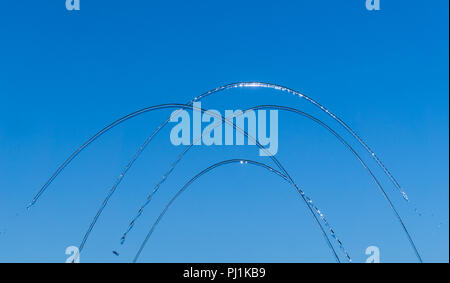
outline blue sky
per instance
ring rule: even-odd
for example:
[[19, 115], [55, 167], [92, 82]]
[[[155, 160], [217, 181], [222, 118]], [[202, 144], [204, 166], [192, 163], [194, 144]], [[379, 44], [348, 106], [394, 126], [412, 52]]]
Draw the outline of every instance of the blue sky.
[[[305, 93], [330, 108], [363, 137], [400, 182], [413, 202], [407, 205], [367, 155], [363, 155], [377, 175], [405, 221], [425, 261], [448, 261], [449, 111], [448, 90], [448, 1], [381, 1], [381, 11], [366, 11], [364, 0], [332, 1], [81, 1], [81, 11], [67, 11], [63, 0], [53, 1], [6, 1], [0, 12], [0, 261], [65, 262], [65, 247], [79, 244], [100, 203], [120, 171], [147, 136], [170, 114], [170, 110], [146, 114], [118, 127], [91, 146], [63, 172], [33, 208], [27, 212], [25, 206], [63, 160], [96, 131], [117, 118], [144, 107], [165, 103], [183, 103], [204, 92], [225, 84], [240, 81], [264, 81], [287, 86]], [[301, 262], [332, 262], [333, 258], [310, 214], [292, 187], [259, 168], [230, 165], [216, 170], [198, 181], [177, 201], [158, 227], [141, 257], [141, 261], [158, 262], [210, 261]], [[309, 121], [291, 114], [280, 113], [278, 158], [293, 177], [324, 212], [355, 261], [366, 261], [365, 248], [374, 245], [380, 248], [382, 261], [412, 262], [417, 261], [398, 223], [373, 182], [354, 157], [329, 134]], [[171, 145], [169, 138], [170, 128], [166, 128], [152, 143], [125, 178], [95, 228], [81, 257], [81, 261], [131, 261], [146, 232], [168, 199], [191, 177], [207, 166], [225, 159], [248, 158], [271, 164], [267, 158], [259, 157], [256, 147], [203, 147], [193, 149], [164, 185], [124, 245], [120, 246], [119, 239], [144, 198], [182, 149]], [[300, 99], [273, 90], [235, 89], [203, 100], [203, 107], [221, 110], [245, 108], [262, 104], [276, 104], [294, 107], [317, 116], [351, 140], [336, 123]], [[112, 250], [120, 251], [119, 257], [112, 254]]]

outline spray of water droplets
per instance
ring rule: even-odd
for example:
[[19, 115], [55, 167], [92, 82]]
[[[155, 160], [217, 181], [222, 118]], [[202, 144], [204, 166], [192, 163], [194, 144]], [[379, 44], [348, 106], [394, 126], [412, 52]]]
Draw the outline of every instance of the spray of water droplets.
[[[404, 199], [409, 201], [408, 197], [394, 177], [370, 148], [364, 140], [358, 136], [354, 130], [350, 128], [347, 124], [321, 104], [309, 97], [297, 91], [281, 86], [273, 84], [261, 82], [240, 82], [223, 86], [207, 92], [195, 98], [186, 104], [169, 104], [161, 105], [145, 108], [130, 114], [112, 123], [97, 133], [87, 141], [63, 162], [54, 173], [41, 188], [31, 201], [27, 208], [31, 208], [54, 180], [68, 165], [75, 157], [91, 143], [110, 129], [127, 120], [143, 113], [159, 109], [175, 108], [186, 109], [186, 105], [192, 105], [194, 102], [199, 101], [211, 95], [228, 89], [237, 88], [267, 88], [277, 90], [281, 92], [289, 93], [304, 99], [320, 109], [336, 121], [359, 142], [375, 161], [384, 172], [399, 191]], [[98, 218], [121, 181], [137, 159], [151, 141], [169, 121], [169, 118], [153, 132], [139, 148], [132, 158], [119, 175], [107, 195], [87, 232], [80, 248], [84, 248], [83, 247]], [[280, 169], [284, 169], [279, 162], [274, 160], [277, 165]], [[416, 248], [415, 251], [421, 261], [420, 257]], [[410, 243], [414, 246], [410, 237]], [[290, 178], [288, 174], [285, 175]], [[305, 199], [306, 203], [309, 201]]]
[[[170, 207], [174, 202], [188, 187], [202, 176], [211, 171], [225, 165], [230, 164], [238, 163], [242, 165], [246, 165], [248, 164], [257, 166], [265, 169], [272, 173], [276, 174], [295, 187], [296, 190], [299, 190], [297, 186], [291, 181], [290, 177], [275, 169], [263, 163], [258, 162], [250, 160], [242, 159], [233, 159], [231, 160], [227, 160], [214, 164], [203, 170], [192, 178], [172, 197], [151, 227], [145, 238], [141, 244], [138, 251], [135, 256], [133, 262], [137, 262], [140, 256], [150, 237], [153, 233], [159, 223]], [[345, 254], [349, 262], [351, 262], [351, 259], [346, 250], [344, 249]], [[343, 248], [342, 244], [334, 233], [334, 238], [341, 244], [341, 248]], [[340, 263], [339, 257], [335, 253], [336, 260]], [[304, 193], [300, 191], [303, 199], [305, 199]], [[308, 203], [312, 204], [312, 200], [308, 199]], [[322, 217], [325, 218], [323, 215], [322, 213]]]

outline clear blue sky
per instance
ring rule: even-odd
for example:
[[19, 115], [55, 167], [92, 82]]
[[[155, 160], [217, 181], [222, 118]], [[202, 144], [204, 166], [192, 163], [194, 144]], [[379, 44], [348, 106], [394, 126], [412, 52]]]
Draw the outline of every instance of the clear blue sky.
[[[291, 1], [81, 1], [81, 11], [67, 11], [63, 0], [49, 1], [4, 1], [0, 13], [0, 261], [65, 262], [65, 247], [79, 244], [90, 221], [117, 175], [141, 143], [171, 111], [149, 113], [120, 126], [97, 141], [62, 173], [32, 210], [26, 213], [25, 206], [62, 161], [85, 140], [109, 122], [143, 107], [170, 102], [184, 103], [203, 92], [235, 81], [264, 81], [284, 85], [303, 92], [323, 103], [340, 116], [366, 140], [400, 182], [412, 200], [412, 205], [405, 204], [399, 194], [379, 170], [375, 171], [403, 217], [425, 261], [449, 261], [449, 151], [449, 74], [448, 1], [381, 0], [381, 11], [366, 11], [365, 0]], [[259, 168], [231, 165], [212, 172], [190, 187], [167, 214], [144, 250], [141, 260], [153, 262], [207, 261], [304, 262], [311, 261], [332, 262], [333, 258], [318, 229], [292, 187]], [[279, 159], [292, 176], [323, 210], [355, 261], [365, 261], [365, 248], [374, 244], [380, 248], [382, 261], [417, 261], [404, 234], [375, 185], [354, 157], [328, 133], [305, 119], [292, 114], [280, 113]], [[182, 149], [170, 145], [168, 127], [148, 148], [126, 177], [96, 226], [81, 257], [81, 261], [131, 261], [146, 232], [166, 201], [192, 176], [205, 167], [224, 159], [247, 158], [271, 164], [269, 159], [259, 157], [256, 147], [203, 147], [192, 150], [164, 185], [123, 247], [119, 243], [121, 234], [149, 191]], [[231, 90], [205, 100], [202, 106], [222, 110], [244, 108], [261, 104], [276, 104], [295, 107], [318, 116], [342, 133], [341, 128], [303, 101], [274, 90]], [[111, 253], [114, 248], [121, 252], [119, 258]]]

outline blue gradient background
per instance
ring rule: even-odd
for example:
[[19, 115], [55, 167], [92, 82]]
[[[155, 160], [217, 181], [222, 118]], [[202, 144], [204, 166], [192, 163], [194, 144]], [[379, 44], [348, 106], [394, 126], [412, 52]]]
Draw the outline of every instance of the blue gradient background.
[[[65, 262], [65, 247], [79, 244], [98, 206], [120, 171], [145, 138], [171, 111], [149, 113], [117, 128], [94, 144], [64, 171], [32, 210], [26, 211], [25, 206], [62, 161], [87, 138], [108, 123], [128, 113], [147, 106], [172, 102], [183, 103], [205, 91], [235, 81], [264, 81], [276, 83], [304, 92], [330, 108], [363, 136], [404, 187], [414, 203], [407, 205], [379, 170], [375, 170], [401, 213], [425, 261], [449, 261], [449, 167], [448, 1], [381, 1], [382, 11], [367, 12], [364, 0], [330, 1], [81, 1], [81, 11], [66, 11], [63, 0], [42, 1], [3, 1], [0, 15], [0, 261]], [[219, 169], [199, 180], [177, 201], [156, 230], [142, 256], [141, 261], [170, 262], [200, 261], [277, 262], [333, 262], [333, 257], [304, 205], [291, 187], [259, 168], [230, 166]], [[392, 213], [368, 175], [348, 152], [322, 129], [292, 114], [280, 113], [279, 158], [293, 177], [323, 210], [355, 261], [366, 261], [365, 249], [372, 244], [380, 247], [382, 262], [415, 262], [416, 258]], [[124, 180], [102, 216], [81, 256], [81, 262], [130, 261], [152, 222], [171, 195], [199, 170], [223, 159], [243, 157], [269, 163], [268, 158], [260, 158], [255, 147], [202, 147], [193, 150], [164, 185], [122, 248], [119, 243], [120, 236], [148, 192], [182, 149], [170, 145], [168, 127], [155, 139]], [[203, 101], [204, 108], [235, 109], [269, 103], [292, 106], [318, 116], [338, 130], [342, 130], [325, 116], [300, 99], [269, 90], [239, 89], [226, 92]], [[119, 258], [111, 253], [114, 248], [120, 252]]]

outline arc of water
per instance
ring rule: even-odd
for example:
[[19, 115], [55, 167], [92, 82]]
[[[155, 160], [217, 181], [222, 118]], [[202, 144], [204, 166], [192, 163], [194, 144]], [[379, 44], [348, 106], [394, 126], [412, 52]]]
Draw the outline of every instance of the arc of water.
[[[270, 154], [255, 138], [251, 136], [245, 131], [223, 117], [212, 112], [190, 105], [184, 105], [184, 109], [190, 109], [203, 112], [220, 119], [242, 133], [250, 140], [252, 140], [261, 150], [265, 152], [280, 169], [289, 177], [306, 204], [321, 230], [323, 235], [336, 258], [338, 262], [340, 261], [334, 248], [329, 239], [327, 234], [320, 223], [315, 213], [317, 214], [328, 229], [331, 235], [337, 242], [340, 248], [345, 255], [347, 260], [350, 262], [352, 261], [350, 255], [344, 247], [342, 243], [337, 237], [336, 233], [329, 223], [320, 209], [315, 205], [310, 197], [309, 197], [300, 189], [289, 175], [277, 158]], [[115, 185], [109, 192], [87, 230], [79, 247], [79, 251], [81, 252], [85, 245], [97, 221], [117, 187]], [[176, 115], [177, 111], [172, 115]]]
[[[346, 140], [325, 123], [317, 118], [300, 110], [294, 108], [276, 105], [262, 105], [249, 108], [224, 119], [232, 121], [235, 117], [242, 115], [247, 111], [266, 109], [272, 109], [290, 112], [300, 115], [309, 119], [323, 127], [340, 141], [357, 159], [368, 173], [388, 203], [396, 218], [399, 222], [407, 237], [410, 244], [419, 260], [422, 262], [420, 254], [403, 220], [389, 197], [386, 193], [383, 187], [372, 171], [357, 152], [356, 152], [352, 146], [345, 141]], [[166, 181], [177, 165], [192, 147], [196, 143], [195, 141], [190, 145], [186, 147], [186, 148], [171, 165], [167, 171], [155, 186], [148, 196], [146, 200], [139, 210], [135, 217], [131, 220], [127, 229], [124, 233], [121, 239], [121, 244], [123, 244], [126, 239], [127, 234], [131, 231], [139, 217], [141, 216], [145, 208], [150, 202], [154, 195], [159, 189], [162, 184]], [[215, 128], [221, 125], [221, 121], [212, 126], [209, 130], [202, 133], [202, 136], [207, 134]], [[316, 212], [320, 210], [313, 204], [312, 200], [308, 200]], [[331, 236], [340, 242], [336, 235], [333, 235], [333, 231], [331, 228]], [[326, 218], [324, 223], [327, 223]]]
[[[163, 104], [144, 108], [127, 115], [113, 122], [98, 132], [77, 149], [58, 169], [44, 186], [35, 198], [33, 203], [39, 198], [48, 186], [59, 173], [83, 150], [90, 144], [109, 130], [127, 120], [144, 113], [156, 110], [172, 108], [181, 109], [192, 109], [198, 111], [205, 112], [212, 116], [218, 116], [214, 112], [210, 112], [190, 105], [180, 104]], [[327, 234], [320, 223], [313, 209], [317, 208], [310, 205], [310, 200], [301, 189], [296, 186], [294, 182], [277, 158], [273, 156], [254, 138], [248, 135], [249, 134], [232, 123], [231, 126], [243, 133], [248, 139], [250, 139], [274, 161], [277, 166], [290, 178], [291, 182], [295, 185], [321, 230], [323, 235], [336, 258], [339, 263], [339, 258], [336, 253], [333, 246], [330, 241]], [[117, 187], [118, 183], [111, 188], [90, 225], [79, 247], [79, 253], [81, 253], [90, 234], [97, 221]], [[325, 223], [325, 221], [320, 210], [316, 211]], [[222, 119], [223, 122], [230, 124], [230, 122], [222, 117], [217, 117]], [[347, 257], [350, 262], [351, 260], [347, 252]], [[123, 178], [122, 174], [119, 178]], [[334, 231], [331, 227], [330, 231]], [[330, 224], [324, 223], [328, 226]]]
[[235, 88], [254, 88], [252, 87], [267, 88], [277, 90], [295, 95], [306, 100], [311, 103], [329, 116], [336, 121], [358, 141], [376, 162], [380, 168], [381, 168], [401, 194], [406, 201], [410, 201], [406, 193], [402, 188], [397, 180], [369, 146], [354, 130], [339, 117], [317, 101], [306, 95], [290, 88], [275, 84], [263, 82], [238, 82], [222, 86], [215, 89], [207, 92], [193, 99], [193, 102], [201, 100], [213, 94], [220, 92], [224, 90]]
[[[222, 86], [207, 92], [206, 92], [187, 103], [189, 105], [213, 94], [229, 89], [242, 87], [243, 88], [248, 88], [257, 87], [274, 89], [293, 94], [308, 101], [329, 115], [343, 127], [361, 144], [389, 178], [401, 193], [404, 199], [408, 201], [408, 197], [392, 174], [390, 172], [362, 138], [340, 118], [325, 107], [310, 97], [292, 89], [282, 86], [274, 84], [262, 82], [238, 82]], [[167, 119], [151, 134], [139, 148], [127, 165], [126, 165], [114, 184], [119, 184], [130, 168], [149, 143], [169, 121], [171, 119]], [[58, 168], [54, 173], [41, 188], [26, 208], [31, 208], [60, 172], [78, 155], [79, 151], [77, 150], [62, 164]]]
[[[207, 92], [195, 98], [188, 103], [189, 105], [204, 98], [227, 89], [242, 87], [257, 87], [274, 89], [293, 94], [308, 101], [326, 113], [347, 130], [366, 150], [381, 168], [402, 194], [403, 198], [408, 201], [408, 197], [394, 177], [370, 148], [363, 139], [358, 136], [355, 131], [328, 109], [313, 99], [299, 92], [289, 88], [274, 84], [261, 82], [238, 82], [219, 87], [213, 90]], [[94, 136], [92, 141], [89, 140], [84, 144], [70, 156], [66, 160], [47, 181], [44, 185], [34, 197], [27, 208], [31, 208], [57, 176], [88, 144], [110, 129], [108, 126]], [[110, 191], [114, 191], [133, 164], [146, 147], [153, 137], [158, 134], [161, 129], [169, 122], [169, 118], [153, 132], [141, 146], [123, 170], [119, 176]], [[127, 117], [122, 118], [126, 120], [133, 116]], [[111, 125], [109, 126], [113, 127], [116, 125]]]
[[[363, 139], [351, 128], [342, 120], [332, 112], [317, 101], [297, 91], [283, 86], [269, 83], [259, 82], [239, 82], [222, 86], [207, 92], [191, 100], [187, 105], [192, 105], [194, 102], [199, 101], [211, 95], [228, 89], [242, 87], [253, 87], [268, 88], [292, 94], [304, 99], [320, 109], [331, 117], [336, 121], [358, 141], [366, 150], [397, 188], [400, 192], [405, 200], [409, 201], [408, 197], [394, 177]], [[114, 191], [128, 171], [145, 148], [155, 135], [157, 135], [162, 128], [170, 121], [168, 119], [162, 123], [142, 145], [135, 154], [119, 176], [113, 186], [111, 191]], [[420, 262], [423, 262], [410, 236], [408, 238], [413, 247]], [[321, 217], [320, 209], [318, 212]]]
[[194, 182], [199, 178], [205, 174], [209, 172], [222, 166], [235, 163], [255, 165], [256, 166], [261, 167], [279, 176], [284, 180], [296, 187], [290, 180], [288, 177], [279, 171], [263, 163], [251, 160], [241, 159], [232, 159], [216, 163], [203, 170], [192, 178], [172, 197], [158, 217], [151, 227], [145, 238], [141, 244], [138, 251], [133, 259], [133, 263], [136, 263], [139, 258], [149, 239], [165, 214], [177, 198]]

